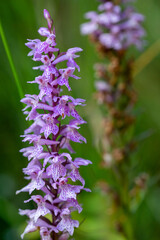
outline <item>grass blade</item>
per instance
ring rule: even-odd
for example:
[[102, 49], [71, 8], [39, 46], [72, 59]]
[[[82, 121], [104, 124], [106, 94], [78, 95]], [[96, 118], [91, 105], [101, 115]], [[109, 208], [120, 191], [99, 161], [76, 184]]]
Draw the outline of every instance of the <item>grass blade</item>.
[[24, 96], [22, 88], [19, 80], [18, 77], [14, 64], [12, 58], [8, 45], [6, 39], [3, 29], [1, 22], [0, 23], [0, 33], [2, 40], [6, 53], [11, 69], [15, 80], [16, 86], [17, 86], [20, 98], [23, 98]]

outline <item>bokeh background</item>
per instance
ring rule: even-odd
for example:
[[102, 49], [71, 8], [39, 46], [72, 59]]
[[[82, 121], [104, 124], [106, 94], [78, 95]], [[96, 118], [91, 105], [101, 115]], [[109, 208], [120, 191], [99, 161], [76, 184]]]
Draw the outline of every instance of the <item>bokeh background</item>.
[[[1, 21], [6, 37], [16, 70], [24, 93], [32, 93], [37, 92], [37, 87], [26, 83], [32, 80], [38, 73], [32, 70], [34, 63], [31, 59], [27, 57], [28, 50], [24, 44], [27, 38], [33, 39], [38, 37], [37, 29], [41, 26], [47, 26], [43, 18], [43, 9], [45, 8], [49, 10], [54, 19], [56, 28], [58, 46], [64, 51], [69, 48], [77, 46], [84, 49], [78, 62], [81, 68], [81, 80], [71, 82], [74, 97], [85, 98], [87, 101], [87, 107], [79, 109], [83, 118], [88, 121], [88, 124], [82, 127], [81, 132], [87, 139], [87, 144], [74, 144], [78, 156], [92, 160], [93, 166], [83, 167], [81, 172], [86, 181], [86, 186], [92, 188], [92, 193], [82, 193], [78, 200], [83, 203], [84, 211], [79, 215], [74, 216], [80, 220], [81, 224], [80, 228], [75, 231], [75, 239], [80, 240], [122, 240], [109, 226], [107, 215], [107, 197], [99, 191], [96, 185], [97, 180], [106, 179], [109, 181], [109, 176], [100, 166], [101, 158], [98, 147], [100, 135], [99, 131], [100, 129], [101, 111], [93, 98], [94, 88], [94, 77], [93, 64], [99, 60], [93, 46], [89, 42], [86, 37], [80, 36], [79, 25], [84, 22], [83, 16], [85, 12], [92, 10], [96, 10], [98, 4], [96, 0], [0, 0], [0, 15]], [[144, 14], [146, 18], [144, 25], [146, 32], [146, 46], [143, 52], [138, 52], [134, 49], [130, 52], [137, 60], [138, 64], [138, 68], [134, 83], [138, 96], [138, 102], [136, 108], [137, 119], [135, 131], [135, 135], [138, 136], [142, 133], [146, 133], [139, 144], [136, 152], [134, 156], [135, 165], [133, 175], [135, 176], [142, 172], [148, 172], [150, 176], [147, 192], [138, 207], [136, 212], [132, 217], [136, 240], [160, 240], [160, 234], [160, 146], [160, 58], [159, 54], [160, 50], [160, 0], [137, 0], [136, 5], [138, 11]], [[0, 240], [19, 240], [25, 226], [25, 218], [18, 215], [18, 207], [23, 209], [26, 207], [22, 200], [29, 198], [24, 192], [19, 195], [15, 195], [15, 191], [23, 187], [26, 183], [21, 169], [27, 165], [27, 159], [23, 158], [19, 151], [24, 145], [19, 137], [27, 126], [25, 119], [21, 111], [22, 107], [18, 91], [2, 42], [0, 37], [0, 105], [1, 119], [0, 117], [1, 135], [0, 196]], [[38, 234], [32, 234], [25, 237], [25, 239], [38, 240]]]

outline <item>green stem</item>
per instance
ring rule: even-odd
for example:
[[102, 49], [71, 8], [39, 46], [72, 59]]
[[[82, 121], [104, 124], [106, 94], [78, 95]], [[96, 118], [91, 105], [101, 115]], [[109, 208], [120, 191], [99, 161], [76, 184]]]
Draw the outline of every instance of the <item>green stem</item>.
[[8, 58], [9, 63], [13, 74], [16, 85], [17, 86], [20, 98], [23, 98], [24, 94], [23, 93], [22, 86], [21, 88], [20, 82], [18, 78], [18, 77], [13, 61], [11, 55], [6, 39], [3, 29], [1, 22], [0, 23], [0, 33], [2, 40], [6, 53], [6, 54]]
[[123, 172], [120, 168], [120, 166], [118, 167], [114, 166], [113, 169], [113, 173], [116, 181], [119, 186], [119, 192], [118, 192], [120, 199], [120, 210], [124, 215], [125, 218], [122, 224], [123, 232], [124, 237], [128, 240], [134, 240], [134, 236], [133, 229], [131, 221], [131, 216], [129, 204], [128, 187], [128, 183], [127, 174]]

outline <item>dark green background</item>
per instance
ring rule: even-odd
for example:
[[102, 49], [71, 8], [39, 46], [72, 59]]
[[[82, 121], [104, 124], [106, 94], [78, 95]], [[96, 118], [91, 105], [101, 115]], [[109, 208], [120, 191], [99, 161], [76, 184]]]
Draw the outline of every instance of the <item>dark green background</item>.
[[[99, 61], [93, 46], [89, 42], [87, 38], [80, 35], [79, 28], [80, 24], [85, 21], [83, 17], [84, 13], [91, 10], [96, 10], [98, 4], [96, 0], [0, 0], [0, 17], [13, 59], [24, 93], [32, 93], [37, 92], [37, 87], [26, 83], [32, 80], [38, 73], [32, 70], [34, 63], [27, 55], [28, 51], [24, 44], [27, 38], [33, 39], [38, 37], [37, 29], [41, 26], [46, 26], [46, 22], [43, 18], [43, 9], [45, 8], [49, 10], [55, 22], [58, 46], [64, 51], [71, 47], [80, 47], [84, 49], [78, 62], [81, 68], [81, 80], [72, 80], [71, 85], [73, 89], [73, 96], [87, 99], [87, 107], [79, 109], [81, 114], [89, 123], [81, 128], [81, 132], [87, 138], [88, 144], [74, 144], [78, 156], [92, 160], [93, 166], [83, 167], [81, 172], [86, 181], [86, 186], [92, 188], [92, 193], [82, 193], [78, 200], [83, 203], [84, 211], [80, 216], [74, 216], [83, 222], [79, 229], [75, 231], [75, 239], [80, 240], [119, 240], [123, 239], [115, 234], [108, 226], [106, 197], [99, 193], [96, 187], [96, 179], [109, 178], [109, 175], [99, 167], [101, 159], [98, 148], [99, 147], [101, 112], [93, 99], [94, 85], [94, 77], [93, 64], [97, 61]], [[135, 88], [138, 94], [138, 103], [136, 107], [137, 118], [136, 131], [137, 136], [142, 132], [148, 130], [152, 132], [151, 136], [143, 140], [139, 145], [136, 153], [133, 158], [136, 166], [134, 170], [133, 176], [145, 171], [150, 174], [149, 189], [133, 218], [136, 240], [160, 240], [160, 184], [159, 180], [160, 158], [160, 59], [159, 52], [160, 48], [157, 47], [157, 56], [152, 59], [152, 56], [146, 52], [160, 37], [160, 0], [139, 0], [136, 4], [138, 11], [142, 13], [146, 16], [145, 27], [147, 34], [146, 38], [147, 44], [144, 50], [149, 63], [146, 67], [140, 66], [143, 70], [135, 77]], [[18, 215], [18, 208], [25, 208], [23, 200], [28, 198], [26, 193], [15, 196], [15, 191], [26, 184], [23, 178], [22, 169], [27, 163], [27, 159], [23, 158], [19, 151], [24, 145], [19, 137], [27, 126], [25, 119], [21, 111], [22, 107], [17, 89], [1, 39], [0, 40], [0, 74], [1, 78], [0, 82], [1, 142], [0, 192], [0, 240], [18, 240], [20, 235], [26, 225], [25, 218]], [[142, 53], [135, 50], [130, 51], [138, 59]], [[37, 239], [37, 234], [26, 235], [26, 239]]]

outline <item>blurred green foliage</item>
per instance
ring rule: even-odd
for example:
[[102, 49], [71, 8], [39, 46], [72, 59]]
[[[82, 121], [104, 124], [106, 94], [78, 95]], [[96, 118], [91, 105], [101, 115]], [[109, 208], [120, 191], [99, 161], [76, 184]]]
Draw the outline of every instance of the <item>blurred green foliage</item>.
[[[73, 96], [87, 99], [87, 107], [80, 110], [82, 117], [88, 121], [87, 125], [83, 127], [81, 131], [88, 141], [86, 145], [75, 144], [77, 155], [92, 160], [93, 164], [92, 166], [82, 168], [81, 172], [86, 181], [86, 186], [92, 188], [92, 193], [82, 193], [78, 200], [83, 204], [84, 210], [82, 214], [74, 216], [81, 221], [81, 225], [79, 229], [75, 231], [75, 239], [82, 240], [123, 240], [114, 233], [113, 229], [109, 228], [107, 214], [108, 198], [100, 193], [96, 187], [97, 180], [104, 179], [111, 180], [109, 174], [100, 167], [101, 156], [97, 147], [99, 136], [101, 113], [93, 98], [94, 86], [94, 77], [93, 64], [99, 60], [93, 47], [86, 38], [81, 36], [79, 29], [80, 24], [84, 22], [83, 16], [85, 12], [96, 9], [98, 4], [96, 0], [0, 0], [0, 15], [1, 21], [23, 91], [26, 93], [32, 93], [37, 92], [36, 86], [27, 84], [27, 81], [32, 81], [38, 72], [31, 70], [35, 63], [27, 57], [28, 50], [24, 44], [27, 38], [33, 39], [38, 37], [37, 29], [41, 26], [45, 26], [46, 24], [43, 18], [43, 9], [45, 8], [49, 10], [54, 19], [56, 28], [58, 46], [64, 51], [68, 48], [77, 46], [84, 49], [80, 59], [78, 60], [81, 68], [81, 74], [82, 79], [78, 81], [72, 81], [71, 85], [73, 89]], [[133, 218], [133, 223], [136, 235], [136, 240], [160, 240], [160, 206], [159, 208], [160, 188], [159, 174], [160, 172], [160, 150], [159, 146], [160, 132], [160, 65], [159, 47], [156, 56], [153, 60], [151, 55], [144, 56], [148, 59], [148, 64], [144, 69], [142, 64], [142, 71], [135, 77], [135, 88], [138, 94], [138, 102], [135, 111], [137, 117], [136, 132], [137, 137], [143, 132], [149, 130], [152, 134], [147, 138], [143, 139], [138, 145], [137, 151], [133, 157], [133, 168], [131, 174], [133, 177], [142, 172], [148, 172], [150, 176], [149, 188], [145, 197], [138, 208]], [[18, 208], [25, 208], [23, 200], [28, 198], [27, 194], [15, 195], [15, 191], [26, 184], [23, 178], [22, 168], [27, 165], [27, 160], [23, 158], [19, 151], [24, 146], [19, 136], [27, 126], [25, 119], [21, 111], [22, 107], [16, 85], [13, 76], [1, 39], [0, 40], [0, 73], [1, 79], [0, 83], [1, 137], [1, 157], [0, 180], [0, 240], [18, 240], [26, 224], [24, 218], [18, 215]], [[159, 23], [160, 21], [160, 0], [138, 0], [136, 4], [138, 10], [146, 16], [145, 27], [147, 35], [146, 38], [147, 42], [146, 49], [152, 46], [160, 37]], [[132, 54], [138, 59], [141, 54], [133, 49]], [[26, 239], [37, 239], [37, 233], [26, 237]]]

